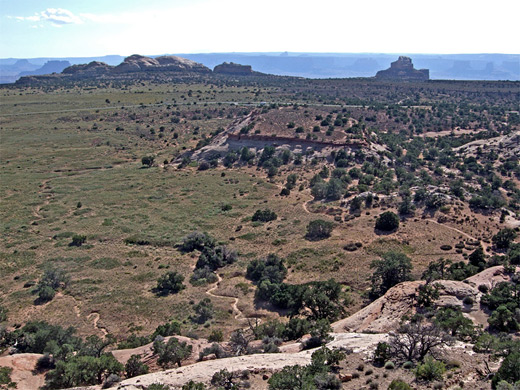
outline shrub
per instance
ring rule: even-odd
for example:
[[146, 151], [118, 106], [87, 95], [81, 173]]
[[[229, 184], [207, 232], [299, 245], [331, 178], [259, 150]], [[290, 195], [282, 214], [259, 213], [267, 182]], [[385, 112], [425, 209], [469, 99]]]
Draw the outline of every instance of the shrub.
[[492, 241], [496, 248], [499, 249], [505, 249], [509, 248], [510, 244], [514, 241], [517, 236], [517, 234], [514, 229], [509, 228], [505, 228], [505, 229], [500, 230], [497, 234], [492, 237]]
[[55, 363], [54, 358], [48, 353], [46, 353], [38, 359], [36, 365], [35, 369], [38, 371], [44, 371], [52, 369], [56, 368], [55, 367]]
[[383, 255], [381, 260], [376, 260], [371, 263], [370, 267], [375, 269], [375, 270], [371, 278], [372, 284], [372, 288], [369, 295], [373, 298], [377, 298], [385, 293], [393, 286], [404, 281], [410, 280], [412, 267], [410, 258], [408, 258], [405, 254], [397, 252], [388, 252]]
[[190, 278], [190, 283], [193, 285], [198, 286], [217, 282], [218, 278], [216, 274], [207, 266], [202, 268], [197, 268], [193, 271], [193, 275]]
[[45, 303], [51, 301], [54, 297], [56, 293], [56, 292], [52, 287], [48, 286], [43, 286], [42, 288], [38, 290], [38, 299], [40, 303]]
[[152, 384], [145, 389], [147, 390], [170, 390], [170, 387], [167, 385], [158, 383], [154, 383]]
[[86, 236], [84, 235], [74, 235], [72, 238], [72, 242], [68, 244], [70, 245], [68, 246], [74, 246], [79, 247], [86, 242]]
[[213, 271], [226, 265], [234, 263], [237, 259], [237, 252], [231, 249], [226, 246], [219, 246], [215, 247], [206, 247], [202, 250], [198, 260], [196, 264], [196, 269], [208, 268]]
[[197, 304], [193, 308], [196, 314], [192, 318], [193, 321], [197, 323], [202, 324], [213, 317], [214, 311], [213, 304], [209, 298], [204, 298]]
[[391, 361], [389, 361], [385, 363], [384, 368], [390, 370], [396, 369], [395, 368], [395, 364]]
[[287, 268], [285, 267], [283, 259], [274, 254], [269, 254], [266, 258], [258, 260], [252, 260], [247, 267], [246, 277], [256, 283], [260, 283], [265, 280], [268, 280], [272, 283], [281, 283], [287, 275]]
[[412, 390], [412, 387], [405, 382], [401, 380], [397, 379], [393, 379], [388, 388], [388, 390]]
[[210, 168], [210, 164], [208, 162], [204, 161], [199, 164], [198, 169], [200, 171], [208, 170]]
[[318, 219], [319, 220], [314, 220], [310, 222], [307, 226], [307, 233], [305, 237], [309, 240], [314, 241], [325, 239], [330, 237], [333, 229], [333, 223], [329, 221]]
[[418, 365], [415, 371], [416, 378], [422, 380], [429, 381], [438, 380], [442, 380], [444, 373], [446, 369], [444, 363], [440, 361], [435, 360], [431, 355], [427, 355], [424, 359], [423, 363]]
[[152, 156], [144, 156], [141, 158], [141, 162], [143, 166], [151, 167], [153, 165], [154, 161], [154, 157]]
[[195, 250], [201, 251], [207, 247], [215, 247], [215, 241], [212, 237], [205, 233], [197, 232], [192, 232], [183, 238], [183, 242], [180, 246], [180, 249], [185, 252], [191, 252]]
[[277, 219], [277, 217], [276, 213], [268, 209], [264, 209], [266, 210], [257, 210], [252, 217], [252, 221], [268, 222]]
[[213, 374], [211, 381], [211, 384], [216, 387], [221, 387], [226, 390], [229, 390], [236, 389], [236, 386], [234, 382], [234, 374], [225, 369], [223, 369]]
[[412, 369], [414, 366], [413, 362], [409, 361], [407, 361], [403, 364], [403, 368], [406, 369]]
[[154, 354], [158, 355], [157, 363], [164, 368], [168, 368], [172, 364], [176, 364], [180, 367], [183, 360], [187, 359], [190, 355], [192, 351], [192, 346], [187, 344], [187, 342], [180, 342], [176, 337], [171, 337], [166, 344], [162, 338], [157, 338], [154, 342], [152, 347]]
[[390, 347], [388, 343], [384, 342], [379, 342], [374, 353], [374, 362], [378, 364], [382, 364], [390, 358]]
[[157, 284], [156, 290], [159, 295], [167, 295], [177, 293], [185, 288], [185, 287], [182, 283], [185, 277], [181, 275], [175, 271], [171, 271], [163, 275], [158, 279]]
[[54, 370], [48, 372], [46, 376], [46, 387], [52, 389], [57, 389], [75, 387], [79, 386], [100, 384], [104, 376], [108, 377], [111, 374], [120, 375], [124, 368], [123, 365], [116, 360], [112, 354], [104, 354], [99, 357], [77, 355], [69, 358], [65, 361], [58, 361]]
[[190, 381], [183, 385], [183, 386], [181, 390], [206, 390], [206, 386], [201, 382], [195, 382], [192, 380], [190, 380]]
[[290, 194], [290, 189], [286, 188], [283, 188], [280, 193], [281, 196], [289, 196]]
[[158, 336], [166, 337], [178, 334], [180, 334], [181, 330], [181, 323], [177, 321], [174, 320], [160, 325], [156, 328], [154, 332], [151, 336], [152, 341], [153, 340]]
[[127, 378], [135, 377], [135, 376], [147, 374], [149, 369], [147, 365], [145, 364], [140, 360], [141, 356], [139, 355], [131, 355], [125, 366], [125, 371]]
[[218, 329], [214, 329], [208, 337], [208, 341], [211, 342], [222, 342], [223, 340], [223, 334], [222, 330]]
[[399, 226], [399, 217], [394, 213], [390, 211], [388, 211], [383, 213], [377, 218], [376, 222], [375, 227], [377, 230], [386, 231], [392, 231], [398, 228]]
[[0, 388], [4, 388], [3, 384], [4, 386], [5, 384], [5, 388], [16, 388], [16, 383], [11, 381], [11, 374], [13, 370], [13, 368], [9, 367], [0, 367]]

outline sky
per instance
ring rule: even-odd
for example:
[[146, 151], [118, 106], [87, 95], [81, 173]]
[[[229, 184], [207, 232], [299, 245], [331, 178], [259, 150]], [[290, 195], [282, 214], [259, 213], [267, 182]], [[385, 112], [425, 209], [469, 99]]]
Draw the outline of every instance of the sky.
[[437, 53], [441, 54], [470, 53], [520, 53], [520, 0], [328, 0], [311, 1], [303, 0], [98, 0], [0, 0], [0, 58], [71, 57], [83, 57], [116, 54], [125, 56], [133, 54], [152, 55], [182, 53], [239, 52], [284, 52], [373, 53]]

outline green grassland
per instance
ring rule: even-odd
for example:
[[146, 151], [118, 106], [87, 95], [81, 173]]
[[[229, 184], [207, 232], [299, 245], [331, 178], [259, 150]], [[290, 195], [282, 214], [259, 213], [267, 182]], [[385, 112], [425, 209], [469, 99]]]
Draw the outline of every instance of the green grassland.
[[[228, 104], [233, 101], [245, 103], [299, 98], [308, 100], [312, 85], [301, 95], [298, 82], [286, 91], [267, 82], [262, 85], [139, 82], [118, 85], [108, 82], [97, 87], [71, 86], [20, 89], [11, 87], [0, 90], [0, 184], [2, 232], [0, 242], [1, 304], [9, 308], [9, 325], [20, 324], [30, 319], [42, 319], [65, 326], [74, 324], [82, 335], [99, 334], [101, 326], [121, 338], [136, 326], [148, 334], [159, 324], [173, 318], [185, 322], [185, 331], [193, 330], [205, 336], [214, 328], [231, 329], [236, 326], [229, 298], [211, 298], [218, 312], [207, 329], [189, 322], [191, 305], [206, 297], [207, 286], [191, 286], [188, 281], [197, 259], [175, 249], [185, 235], [196, 230], [206, 232], [239, 252], [238, 262], [220, 271], [225, 279], [218, 291], [241, 299], [240, 307], [255, 312], [251, 284], [243, 278], [249, 260], [274, 252], [286, 258], [289, 269], [288, 283], [333, 278], [353, 288], [359, 306], [364, 290], [369, 289], [370, 262], [388, 250], [401, 250], [412, 258], [418, 276], [429, 262], [442, 256], [458, 261], [464, 259], [461, 253], [440, 251], [440, 244], [454, 244], [461, 240], [461, 232], [431, 222], [425, 230], [425, 220], [409, 219], [393, 236], [378, 236], [374, 231], [375, 218], [385, 206], [362, 213], [348, 223], [337, 221], [331, 239], [311, 243], [303, 238], [308, 222], [317, 218], [334, 219], [330, 215], [308, 212], [302, 205], [313, 199], [308, 188], [293, 191], [289, 197], [278, 196], [288, 173], [297, 172], [300, 183], [307, 183], [319, 167], [307, 164], [282, 168], [274, 178], [268, 179], [265, 171], [253, 166], [197, 170], [196, 165], [178, 169], [167, 163], [213, 133], [250, 112], [251, 106]], [[26, 283], [38, 280], [47, 267], [64, 269], [72, 278], [64, 292], [45, 305], [34, 305], [35, 297]], [[184, 275], [187, 289], [169, 297], [157, 297], [152, 291], [159, 276], [172, 269]], [[267, 207], [276, 212], [279, 219], [265, 224], [250, 222], [254, 211]], [[69, 245], [74, 234], [86, 235], [86, 243], [79, 247]], [[148, 169], [142, 166], [141, 157], [154, 154], [156, 164]], [[344, 250], [345, 244], [360, 242], [362, 247], [354, 253]], [[321, 85], [311, 97], [315, 103], [323, 104]], [[98, 313], [100, 317], [97, 330], [91, 313]], [[222, 205], [230, 205], [232, 210], [222, 211]]]

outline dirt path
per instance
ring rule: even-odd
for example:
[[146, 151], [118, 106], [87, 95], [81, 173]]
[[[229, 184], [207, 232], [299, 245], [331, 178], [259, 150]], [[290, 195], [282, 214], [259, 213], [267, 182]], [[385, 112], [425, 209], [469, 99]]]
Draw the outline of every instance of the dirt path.
[[88, 319], [92, 319], [93, 324], [96, 329], [103, 333], [103, 336], [107, 336], [108, 334], [108, 332], [105, 327], [99, 326], [98, 323], [100, 319], [100, 316], [98, 312], [93, 312], [88, 316], [87, 317]]
[[233, 299], [234, 301], [232, 305], [232, 309], [235, 314], [234, 318], [243, 320], [248, 318], [244, 317], [243, 313], [238, 307], [239, 298], [221, 295], [214, 294], [213, 291], [214, 291], [219, 287], [220, 283], [222, 280], [221, 276], [216, 273], [217, 278], [218, 278], [217, 282], [215, 282], [214, 286], [207, 290], [206, 293], [208, 295], [215, 298], [220, 298]]
[[41, 220], [45, 218], [45, 216], [41, 214], [41, 209], [46, 206], [49, 205], [52, 198], [52, 194], [50, 193], [46, 193], [45, 190], [47, 189], [51, 189], [51, 188], [47, 186], [51, 179], [45, 179], [41, 183], [37, 192], [38, 196], [39, 197], [45, 194], [45, 198], [42, 205], [38, 205], [34, 208], [33, 213], [34, 217], [38, 219], [36, 220]]
[[460, 234], [461, 234], [467, 238], [471, 239], [471, 240], [480, 242], [482, 246], [485, 251], [489, 251], [490, 245], [485, 243], [482, 243], [480, 239], [472, 236], [467, 233], [463, 231], [445, 224], [441, 223], [438, 222], [433, 219], [426, 219], [426, 221], [428, 221], [443, 227], [450, 230], [454, 231]]

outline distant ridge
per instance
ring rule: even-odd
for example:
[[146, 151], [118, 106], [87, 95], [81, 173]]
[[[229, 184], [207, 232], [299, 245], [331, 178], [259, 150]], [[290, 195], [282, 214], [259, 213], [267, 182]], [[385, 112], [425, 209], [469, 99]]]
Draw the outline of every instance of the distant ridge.
[[[330, 78], [373, 77], [377, 71], [390, 67], [391, 62], [395, 60], [399, 54], [363, 53], [316, 53], [272, 52], [270, 53], [219, 53], [175, 54], [180, 57], [197, 62], [211, 69], [220, 64], [227, 62], [250, 65], [256, 72], [276, 75], [315, 78]], [[426, 68], [430, 70], [430, 79], [473, 80], [503, 80], [520, 81], [520, 54], [403, 54], [412, 57], [417, 68]], [[0, 83], [14, 82], [19, 78], [21, 72], [35, 70], [41, 67], [49, 60], [69, 61], [71, 65], [86, 64], [94, 61], [103, 62], [113, 67], [124, 61], [124, 57], [116, 55], [93, 57], [36, 58], [30, 59], [0, 59]], [[162, 57], [167, 55], [156, 56], [147, 56], [153, 58]]]

